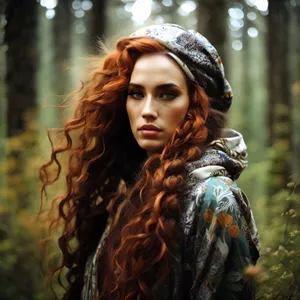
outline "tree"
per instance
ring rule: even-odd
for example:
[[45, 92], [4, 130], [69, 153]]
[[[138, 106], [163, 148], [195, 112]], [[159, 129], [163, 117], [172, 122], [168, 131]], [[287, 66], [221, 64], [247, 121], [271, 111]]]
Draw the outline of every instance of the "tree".
[[[0, 165], [2, 164], [2, 160], [4, 157], [4, 139], [6, 135], [6, 89], [5, 84], [6, 68], [5, 58], [6, 60], [6, 54], [5, 49], [6, 45], [1, 43], [0, 46]], [[4, 41], [3, 40], [4, 34], [5, 14], [5, 8], [6, 4], [5, 2], [1, 0], [0, 3], [0, 40]], [[4, 176], [0, 170], [0, 187], [4, 186]]]
[[290, 60], [291, 79], [292, 91], [292, 102], [293, 108], [291, 112], [294, 122], [293, 131], [293, 172], [300, 176], [300, 160], [299, 156], [300, 150], [300, 136], [299, 132], [300, 124], [300, 118], [299, 114], [300, 108], [300, 54], [300, 38], [299, 34], [300, 30], [300, 1], [294, 3], [297, 6], [289, 6], [291, 17], [290, 40], [291, 45]]
[[242, 132], [246, 140], [250, 139], [251, 121], [251, 109], [252, 103], [251, 87], [252, 81], [251, 83], [250, 72], [251, 65], [250, 58], [250, 47], [249, 42], [250, 44], [249, 37], [247, 31], [249, 27], [249, 21], [246, 16], [248, 11], [248, 7], [246, 4], [244, 7], [244, 25], [242, 29], [242, 40], [243, 46], [242, 59], [243, 65], [242, 63], [243, 69], [243, 98], [241, 101], [242, 108], [241, 112], [243, 116], [243, 120], [244, 120], [242, 128]]
[[98, 39], [99, 39], [103, 40], [106, 29], [106, 19], [107, 21], [106, 14], [106, 7], [107, 5], [106, 0], [101, 0], [103, 1], [93, 1], [93, 5], [92, 9], [89, 13], [89, 26], [88, 24], [89, 31], [89, 35], [91, 43], [91, 46], [92, 50], [96, 50], [96, 43]]
[[37, 19], [37, 0], [16, 0], [7, 2], [6, 13], [6, 17], [7, 23], [5, 27], [5, 42], [8, 48], [7, 53], [6, 77], [7, 91], [7, 133], [9, 137], [20, 132], [24, 129], [24, 122], [23, 115], [26, 110], [35, 107], [36, 102], [35, 81], [36, 77], [37, 47], [36, 35]]
[[197, 10], [198, 24], [197, 30], [207, 38], [218, 51], [219, 54], [223, 61], [224, 65], [226, 65], [226, 53], [227, 31], [228, 1], [224, 0], [198, 0], [198, 6]]
[[72, 0], [64, 0], [58, 2], [56, 9], [56, 14], [54, 18], [53, 30], [54, 32], [54, 57], [56, 70], [55, 73], [55, 89], [56, 93], [60, 94], [65, 94], [68, 87], [68, 79], [67, 75], [65, 71], [69, 62], [70, 57], [71, 39], [71, 35], [72, 21], [73, 17], [71, 13], [71, 8]]
[[271, 171], [272, 175], [270, 185], [270, 195], [274, 194], [285, 185], [292, 172], [291, 169], [292, 130], [291, 107], [291, 98], [289, 86], [290, 81], [289, 64], [289, 24], [290, 16], [287, 7], [288, 3], [285, 1], [274, 1], [269, 1], [268, 30], [268, 48], [269, 68], [268, 72], [269, 76], [269, 97], [268, 106], [269, 114], [268, 118], [269, 138], [269, 144], [274, 149], [271, 165]]

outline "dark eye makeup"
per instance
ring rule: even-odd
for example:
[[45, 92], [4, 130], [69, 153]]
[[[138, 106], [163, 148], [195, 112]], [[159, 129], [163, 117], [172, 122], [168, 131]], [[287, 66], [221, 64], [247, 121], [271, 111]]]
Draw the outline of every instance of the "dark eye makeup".
[[128, 91], [128, 96], [130, 96], [135, 99], [139, 99], [143, 97], [143, 93], [139, 91], [135, 90], [132, 90]]
[[177, 93], [173, 92], [165, 92], [160, 94], [160, 98], [166, 100], [171, 100], [177, 97], [178, 95]]
[[[165, 91], [167, 92], [163, 92], [159, 93], [159, 98], [163, 100], [171, 100], [176, 98], [177, 96], [178, 98], [178, 93], [174, 91]], [[136, 90], [129, 90], [128, 92], [128, 96], [130, 96], [135, 99], [142, 99], [144, 96], [143, 92]]]

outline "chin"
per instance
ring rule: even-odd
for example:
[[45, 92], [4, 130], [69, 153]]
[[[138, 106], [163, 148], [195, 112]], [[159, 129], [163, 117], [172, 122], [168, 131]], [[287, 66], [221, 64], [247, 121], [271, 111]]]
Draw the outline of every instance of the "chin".
[[140, 147], [150, 153], [157, 153], [161, 152], [164, 146], [164, 144], [160, 142], [150, 141], [142, 141], [144, 142], [140, 142], [139, 145]]

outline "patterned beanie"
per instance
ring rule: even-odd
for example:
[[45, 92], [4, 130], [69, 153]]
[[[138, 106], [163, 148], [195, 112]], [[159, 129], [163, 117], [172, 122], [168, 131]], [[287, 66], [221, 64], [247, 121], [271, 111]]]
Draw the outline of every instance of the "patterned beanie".
[[149, 37], [157, 41], [162, 44], [171, 51], [166, 54], [170, 55], [178, 63], [189, 78], [201, 86], [206, 93], [211, 98], [210, 100], [212, 107], [221, 111], [225, 112], [230, 108], [233, 94], [230, 84], [225, 77], [224, 68], [221, 59], [216, 50], [204, 36], [193, 30], [188, 30], [176, 24], [163, 24], [161, 25], [152, 25], [138, 30], [131, 34], [130, 37]]

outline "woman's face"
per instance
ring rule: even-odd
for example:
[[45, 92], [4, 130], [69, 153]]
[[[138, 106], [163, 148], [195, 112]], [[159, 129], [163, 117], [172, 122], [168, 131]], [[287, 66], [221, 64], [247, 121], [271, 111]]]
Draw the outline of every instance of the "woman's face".
[[132, 132], [137, 142], [141, 148], [145, 149], [149, 153], [161, 151], [166, 143], [171, 137], [175, 130], [185, 117], [189, 104], [189, 97], [185, 74], [175, 61], [167, 55], [155, 53], [157, 54], [149, 54], [141, 56], [136, 62], [130, 80], [126, 104], [126, 108]]

